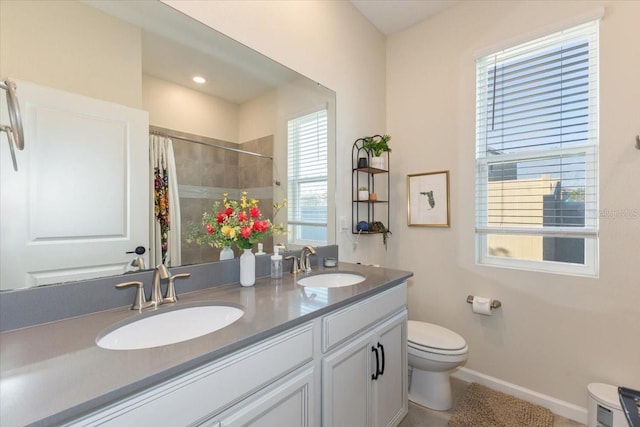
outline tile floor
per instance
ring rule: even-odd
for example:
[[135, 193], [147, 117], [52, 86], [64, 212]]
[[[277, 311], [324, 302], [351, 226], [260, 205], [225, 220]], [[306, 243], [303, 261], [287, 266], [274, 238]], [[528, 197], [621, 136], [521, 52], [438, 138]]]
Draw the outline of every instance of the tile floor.
[[[409, 409], [408, 414], [399, 425], [399, 427], [446, 427], [459, 399], [463, 396], [466, 388], [470, 384], [463, 381], [452, 377], [453, 408], [448, 411], [434, 411], [409, 402]], [[554, 414], [554, 422], [553, 427], [584, 427], [584, 425], [560, 416]]]

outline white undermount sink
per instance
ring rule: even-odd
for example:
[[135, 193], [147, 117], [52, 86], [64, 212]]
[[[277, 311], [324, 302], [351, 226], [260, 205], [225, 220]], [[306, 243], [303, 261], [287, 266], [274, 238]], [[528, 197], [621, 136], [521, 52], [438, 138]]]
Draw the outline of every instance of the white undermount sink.
[[177, 343], [202, 336], [223, 328], [238, 320], [244, 314], [244, 310], [235, 306], [222, 304], [200, 304], [181, 307], [177, 306], [173, 309], [151, 313], [144, 313], [136, 320], [116, 324], [100, 333], [96, 339], [97, 345], [105, 349], [120, 350], [130, 350], [150, 348]]
[[297, 281], [298, 284], [307, 287], [314, 287], [331, 288], [349, 286], [357, 284], [365, 280], [366, 278], [359, 274], [347, 272], [335, 272], [331, 273], [321, 273], [305, 277]]

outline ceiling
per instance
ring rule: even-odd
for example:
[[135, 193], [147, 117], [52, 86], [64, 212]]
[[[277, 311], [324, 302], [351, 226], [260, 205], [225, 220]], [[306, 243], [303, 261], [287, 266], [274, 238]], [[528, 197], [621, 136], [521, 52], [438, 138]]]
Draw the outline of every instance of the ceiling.
[[[118, 1], [84, 0], [87, 4], [140, 28], [142, 37], [142, 73], [237, 104], [242, 104], [280, 86], [291, 82], [299, 78], [299, 74], [253, 50], [160, 2], [150, 1]], [[195, 74], [202, 76], [207, 80], [205, 84], [193, 83], [192, 78]]]
[[353, 5], [386, 36], [408, 28], [413, 25], [423, 21], [458, 3], [461, 0], [350, 0]]
[[[298, 74], [245, 47], [238, 48], [238, 43], [194, 20], [178, 13], [159, 2], [106, 2], [98, 0], [83, 0], [88, 4], [140, 27], [142, 31], [143, 73], [236, 103], [241, 104], [273, 88], [294, 80]], [[405, 29], [434, 15], [459, 2], [461, 0], [349, 0], [357, 9], [385, 35]], [[208, 81], [203, 85], [198, 85], [190, 80], [194, 74], [203, 75]], [[224, 85], [216, 83], [220, 75], [226, 76]], [[263, 70], [258, 77], [255, 72], [256, 68]]]

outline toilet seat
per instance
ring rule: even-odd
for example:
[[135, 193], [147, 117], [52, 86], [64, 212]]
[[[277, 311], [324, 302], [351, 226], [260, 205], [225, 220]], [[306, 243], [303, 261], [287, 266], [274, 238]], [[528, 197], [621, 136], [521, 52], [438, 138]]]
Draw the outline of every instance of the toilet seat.
[[424, 322], [408, 320], [408, 335], [407, 339], [409, 349], [444, 355], [461, 355], [467, 353], [468, 350], [466, 342], [463, 337], [448, 329], [434, 324]]

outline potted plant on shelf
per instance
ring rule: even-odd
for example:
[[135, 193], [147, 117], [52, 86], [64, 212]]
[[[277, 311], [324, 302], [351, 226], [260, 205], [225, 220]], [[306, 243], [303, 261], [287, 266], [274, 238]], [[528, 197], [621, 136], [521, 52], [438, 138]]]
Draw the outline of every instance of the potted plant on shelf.
[[387, 134], [383, 135], [376, 135], [368, 137], [363, 138], [363, 146], [372, 156], [370, 163], [370, 167], [380, 169], [385, 169], [384, 160], [382, 156], [383, 152], [391, 152], [391, 148], [389, 147], [388, 143], [391, 138], [391, 136]]
[[365, 201], [369, 200], [369, 193], [367, 187], [361, 186], [358, 190], [358, 200], [361, 201]]
[[381, 233], [383, 238], [383, 243], [385, 247], [385, 251], [386, 250], [388, 237], [392, 234], [388, 229], [382, 222], [378, 221], [374, 221], [369, 224], [369, 232], [374, 233]]

